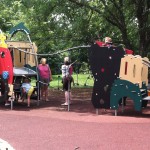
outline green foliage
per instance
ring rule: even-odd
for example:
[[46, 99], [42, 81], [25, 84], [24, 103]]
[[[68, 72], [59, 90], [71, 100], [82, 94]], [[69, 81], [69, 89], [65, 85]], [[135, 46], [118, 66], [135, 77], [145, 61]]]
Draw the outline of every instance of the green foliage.
[[[106, 36], [110, 36], [113, 40], [116, 45], [120, 44], [125, 44], [128, 49], [133, 49], [137, 53], [146, 56], [150, 49], [150, 18], [150, 7], [149, 0], [135, 0], [131, 1], [117, 0], [100, 0], [102, 1], [94, 0], [34, 0], [30, 1], [26, 0], [1, 0], [0, 10], [1, 8], [0, 21], [1, 29], [7, 34], [11, 28], [21, 22], [24, 22], [26, 27], [30, 30], [31, 34], [31, 39], [35, 42], [38, 47], [38, 53], [52, 53], [61, 50], [80, 45], [89, 45], [95, 42], [95, 40], [102, 40]], [[88, 55], [86, 49], [80, 49], [70, 53], [72, 61], [76, 60], [77, 58], [82, 62], [88, 62]], [[50, 64], [55, 71], [55, 63], [63, 62], [63, 58], [70, 54], [66, 52], [61, 55], [48, 58]], [[15, 39], [20, 39], [27, 40], [24, 36], [19, 33]]]
[[[92, 74], [78, 74], [78, 77], [77, 74], [74, 73], [73, 75], [75, 86], [74, 84], [74, 87], [72, 83], [72, 88], [86, 88], [84, 87], [88, 88], [92, 88], [94, 83], [94, 78], [90, 75]], [[62, 89], [62, 79], [61, 74], [57, 74], [59, 75], [53, 75], [52, 77], [53, 79], [50, 83], [50, 88], [53, 88], [58, 89], [58, 88]], [[31, 81], [32, 86], [35, 86], [36, 85], [36, 81], [35, 78], [32, 78], [32, 83]]]
[[[86, 88], [84, 87], [88, 88], [92, 88], [94, 83], [94, 81], [90, 74], [79, 74], [78, 77], [78, 86], [77, 83], [77, 75], [75, 74], [73, 75], [75, 86], [74, 84], [74, 87], [72, 83], [72, 88]], [[59, 80], [59, 88], [62, 89], [62, 80], [61, 75], [53, 75], [53, 81], [50, 82], [50, 88], [54, 88], [57, 89], [58, 87], [58, 78]], [[60, 76], [59, 78], [57, 77]], [[87, 83], [86, 81], [87, 79]], [[86, 82], [86, 86], [85, 84]]]

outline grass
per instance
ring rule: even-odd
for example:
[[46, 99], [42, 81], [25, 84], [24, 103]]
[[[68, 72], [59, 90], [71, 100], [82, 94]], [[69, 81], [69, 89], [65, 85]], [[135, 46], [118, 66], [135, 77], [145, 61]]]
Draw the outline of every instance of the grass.
[[[94, 83], [94, 81], [93, 77], [89, 74], [80, 74], [76, 75], [78, 74], [73, 74], [74, 81], [75, 85], [71, 87], [74, 88], [92, 88]], [[57, 88], [62, 89], [62, 79], [61, 74], [59, 75], [53, 75], [52, 77], [53, 79], [50, 83], [50, 88], [59, 89]], [[31, 84], [34, 86], [36, 85], [36, 81], [33, 77], [32, 80]]]
[[[71, 87], [74, 88], [92, 88], [94, 83], [94, 81], [90, 74], [80, 74], [76, 75], [78, 74], [73, 74], [74, 81], [75, 85]], [[61, 75], [53, 75], [53, 81], [50, 82], [50, 88], [58, 88], [62, 89], [62, 79]]]

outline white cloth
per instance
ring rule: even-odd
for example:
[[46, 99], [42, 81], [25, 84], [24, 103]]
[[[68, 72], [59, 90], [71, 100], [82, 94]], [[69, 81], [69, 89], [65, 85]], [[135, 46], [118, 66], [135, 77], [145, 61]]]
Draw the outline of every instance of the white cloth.
[[68, 76], [69, 74], [69, 70], [70, 66], [68, 65], [62, 65], [61, 69], [62, 71], [62, 77]]
[[25, 89], [25, 92], [29, 93], [28, 92], [32, 86], [31, 85], [30, 83], [23, 83], [21, 87]]
[[0, 150], [7, 150], [5, 149], [11, 150], [15, 150], [8, 142], [3, 140], [4, 139], [0, 139]]

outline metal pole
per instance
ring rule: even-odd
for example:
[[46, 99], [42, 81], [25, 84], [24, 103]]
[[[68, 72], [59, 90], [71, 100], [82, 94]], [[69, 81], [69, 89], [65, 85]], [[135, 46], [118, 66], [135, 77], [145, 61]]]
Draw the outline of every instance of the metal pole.
[[70, 111], [70, 79], [68, 79], [68, 111]]
[[60, 76], [58, 76], [58, 91], [59, 89], [59, 82]]
[[117, 116], [117, 110], [115, 110], [115, 116]]
[[99, 115], [99, 109], [96, 109], [96, 114]]
[[[37, 85], [37, 106], [39, 106], [40, 98], [40, 86], [39, 82], [37, 83], [36, 87]], [[39, 76], [38, 69], [38, 62], [37, 55], [34, 55], [35, 62], [37, 75], [36, 77], [37, 81], [38, 81], [39, 81]], [[32, 49], [32, 53], [35, 53], [34, 47], [29, 34], [27, 34], [27, 38], [28, 36], [29, 41], [31, 44]]]
[[122, 98], [122, 112], [124, 112], [124, 98]]
[[77, 85], [79, 85], [78, 80], [78, 71], [77, 74]]

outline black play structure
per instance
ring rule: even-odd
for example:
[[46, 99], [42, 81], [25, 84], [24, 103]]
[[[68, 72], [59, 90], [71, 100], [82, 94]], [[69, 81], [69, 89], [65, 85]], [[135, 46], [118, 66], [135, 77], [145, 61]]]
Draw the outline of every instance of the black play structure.
[[120, 66], [121, 58], [124, 57], [125, 53], [125, 51], [120, 47], [116, 47], [112, 46], [108, 47], [100, 47], [99, 45], [95, 44], [93, 44], [89, 49], [89, 62], [91, 67], [92, 73], [94, 77], [94, 84], [92, 96], [92, 102], [95, 108], [110, 108], [110, 95], [111, 87], [114, 81], [119, 75]]
[[89, 61], [91, 68], [92, 73], [94, 77], [94, 83], [92, 96], [91, 100], [93, 105], [96, 109], [97, 113], [99, 108], [110, 109], [108, 108], [115, 110], [115, 115], [117, 115], [118, 106], [122, 103], [122, 109], [123, 111], [123, 107], [126, 97], [127, 97], [131, 98], [134, 102], [134, 106], [135, 110], [140, 111], [147, 106], [148, 102], [149, 100], [150, 102], [150, 96], [148, 96], [147, 88], [148, 82], [148, 67], [150, 67], [150, 62], [148, 58], [142, 58], [141, 56], [135, 55], [135, 56], [130, 54], [132, 53], [127, 53], [126, 48], [125, 50], [121, 47], [117, 47], [112, 45], [102, 46], [96, 43], [92, 45], [89, 49]]

